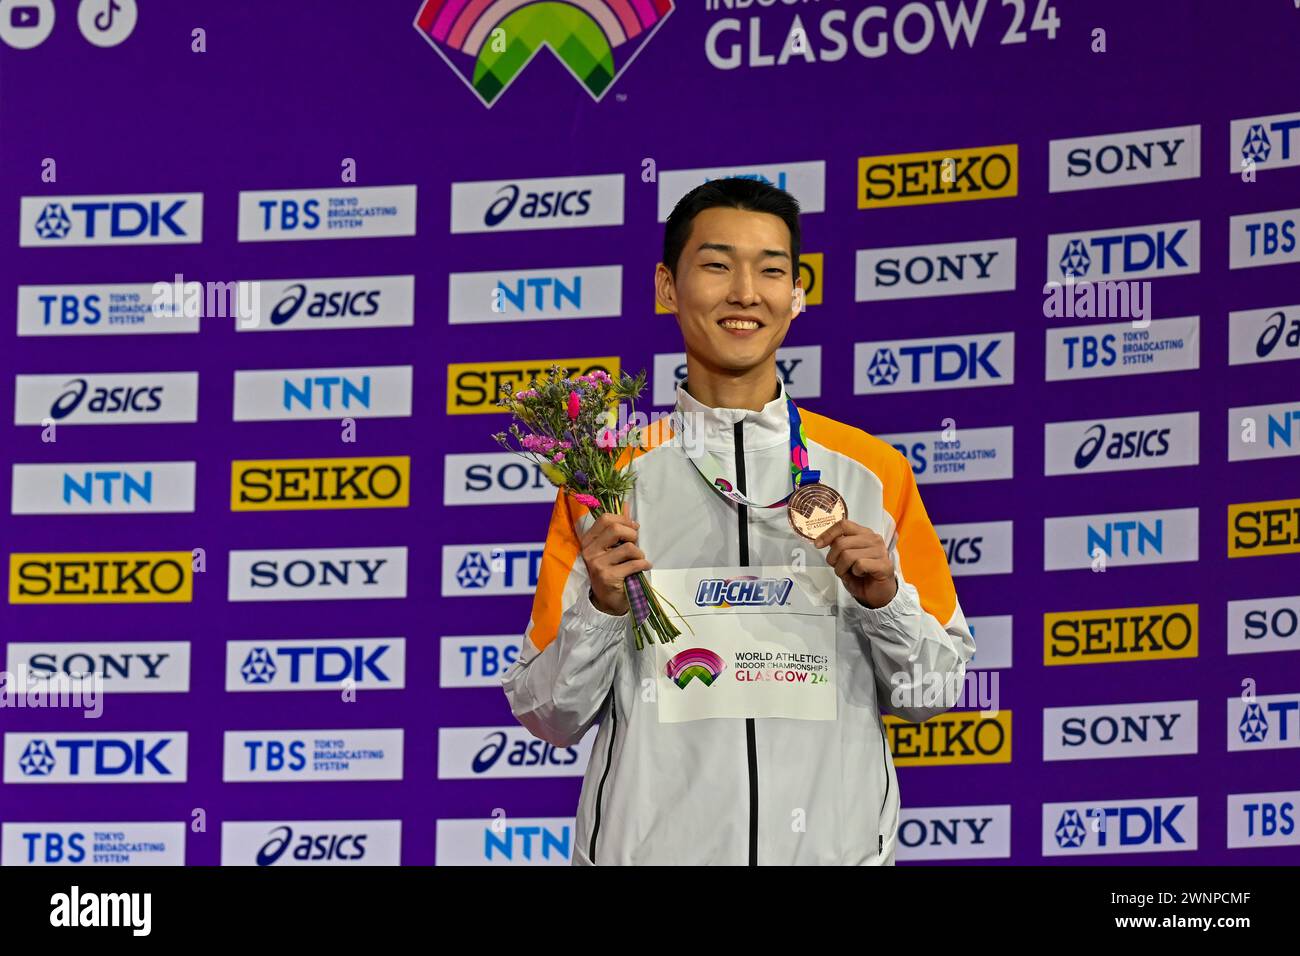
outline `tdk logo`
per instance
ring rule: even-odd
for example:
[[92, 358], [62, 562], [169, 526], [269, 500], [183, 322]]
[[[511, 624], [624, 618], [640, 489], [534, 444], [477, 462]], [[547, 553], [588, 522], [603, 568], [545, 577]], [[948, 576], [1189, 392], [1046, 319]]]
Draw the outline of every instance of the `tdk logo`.
[[227, 645], [227, 690], [328, 690], [337, 692], [340, 687], [376, 689], [400, 689], [404, 683], [405, 639], [362, 639], [345, 643], [321, 641], [279, 641], [275, 642], [233, 641]]
[[1014, 380], [1014, 332], [998, 334], [855, 344], [855, 394], [866, 394], [883, 391], [897, 392], [948, 388], [1012, 384]]
[[535, 590], [540, 576], [544, 550], [544, 543], [511, 543], [498, 545], [443, 546], [443, 563], [442, 596], [517, 594], [532, 594]]
[[558, 748], [541, 740], [516, 740], [509, 748], [507, 735], [502, 731], [488, 736], [487, 741], [474, 757], [472, 763], [473, 773], [477, 775], [488, 774], [499, 760], [514, 768], [557, 766], [568, 767], [577, 763], [579, 756], [577, 748], [571, 747]]
[[1234, 697], [1228, 699], [1228, 751], [1260, 749], [1287, 749], [1300, 747], [1300, 694], [1284, 694], [1249, 698]]
[[123, 735], [108, 733], [74, 733], [51, 735], [10, 733], [5, 736], [5, 783], [39, 782], [48, 783], [73, 782], [105, 783], [126, 782], [184, 782], [186, 766], [186, 735], [182, 733], [147, 733]]
[[1199, 272], [1199, 221], [1194, 220], [1074, 234], [1057, 234], [1048, 236], [1048, 281], [1058, 281], [1063, 277], [1099, 279], [1116, 278], [1146, 278]]
[[1240, 175], [1244, 169], [1261, 167], [1274, 168], [1300, 165], [1300, 135], [1293, 136], [1300, 127], [1300, 112], [1234, 120], [1230, 127], [1230, 172]]
[[202, 193], [178, 194], [81, 196], [55, 198], [22, 197], [20, 213], [20, 246], [68, 246], [196, 243], [202, 240]]
[[1195, 797], [1157, 801], [1119, 801], [1082, 807], [1056, 804], [1044, 804], [1045, 831], [1049, 823], [1049, 812], [1055, 822], [1050, 831], [1051, 845], [1045, 832], [1043, 855], [1173, 851], [1195, 849]]
[[695, 598], [695, 605], [703, 607], [760, 606], [766, 607], [787, 605], [793, 584], [792, 578], [760, 578], [753, 575], [734, 578], [707, 578], [699, 581]]

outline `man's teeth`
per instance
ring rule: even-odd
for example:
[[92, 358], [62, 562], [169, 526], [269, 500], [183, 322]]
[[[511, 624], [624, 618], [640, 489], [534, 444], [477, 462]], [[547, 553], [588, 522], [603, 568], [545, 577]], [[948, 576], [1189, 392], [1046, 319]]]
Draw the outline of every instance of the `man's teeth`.
[[729, 319], [721, 321], [721, 325], [725, 328], [731, 328], [743, 330], [748, 329], [756, 329], [760, 326], [758, 322], [749, 320], [738, 320]]

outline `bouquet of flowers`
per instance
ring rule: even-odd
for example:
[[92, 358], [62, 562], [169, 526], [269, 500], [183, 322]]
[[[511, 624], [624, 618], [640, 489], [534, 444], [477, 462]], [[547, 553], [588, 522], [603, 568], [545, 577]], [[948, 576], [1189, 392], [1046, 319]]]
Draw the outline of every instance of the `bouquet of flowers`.
[[[505, 449], [537, 463], [549, 481], [598, 516], [621, 513], [623, 500], [636, 482], [630, 466], [632, 456], [621, 462], [620, 447], [644, 447], [644, 431], [632, 424], [636, 417], [634, 401], [644, 388], [646, 371], [633, 378], [624, 372], [617, 381], [601, 369], [570, 379], [567, 370], [553, 364], [541, 383], [534, 376], [527, 389], [513, 392], [503, 384], [497, 404], [509, 410], [515, 418], [509, 430], [492, 436]], [[639, 651], [647, 640], [670, 644], [680, 632], [661, 609], [658, 596], [641, 571], [623, 579]], [[619, 407], [625, 398], [633, 409], [626, 424], [617, 428]]]

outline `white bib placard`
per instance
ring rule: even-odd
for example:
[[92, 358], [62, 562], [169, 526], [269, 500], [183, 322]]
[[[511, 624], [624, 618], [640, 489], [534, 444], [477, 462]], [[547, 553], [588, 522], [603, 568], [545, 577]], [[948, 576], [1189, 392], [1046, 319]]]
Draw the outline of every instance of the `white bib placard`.
[[780, 717], [813, 720], [836, 720], [836, 640], [838, 579], [831, 567], [802, 569], [785, 566], [654, 569], [650, 574], [652, 586], [675, 607], [663, 606], [682, 632], [673, 644], [654, 644], [659, 722], [670, 723], [710, 718]]

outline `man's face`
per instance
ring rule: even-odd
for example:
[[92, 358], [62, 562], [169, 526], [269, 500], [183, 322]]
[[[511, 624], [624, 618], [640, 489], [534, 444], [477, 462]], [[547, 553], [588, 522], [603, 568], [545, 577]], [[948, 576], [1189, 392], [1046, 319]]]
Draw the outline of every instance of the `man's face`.
[[691, 233], [677, 266], [676, 281], [662, 262], [655, 271], [658, 302], [677, 315], [687, 352], [714, 369], [739, 372], [770, 362], [785, 337], [794, 314], [795, 287], [801, 288], [801, 280], [792, 281], [789, 229], [780, 217], [767, 213], [716, 207], [701, 211], [693, 220]]

